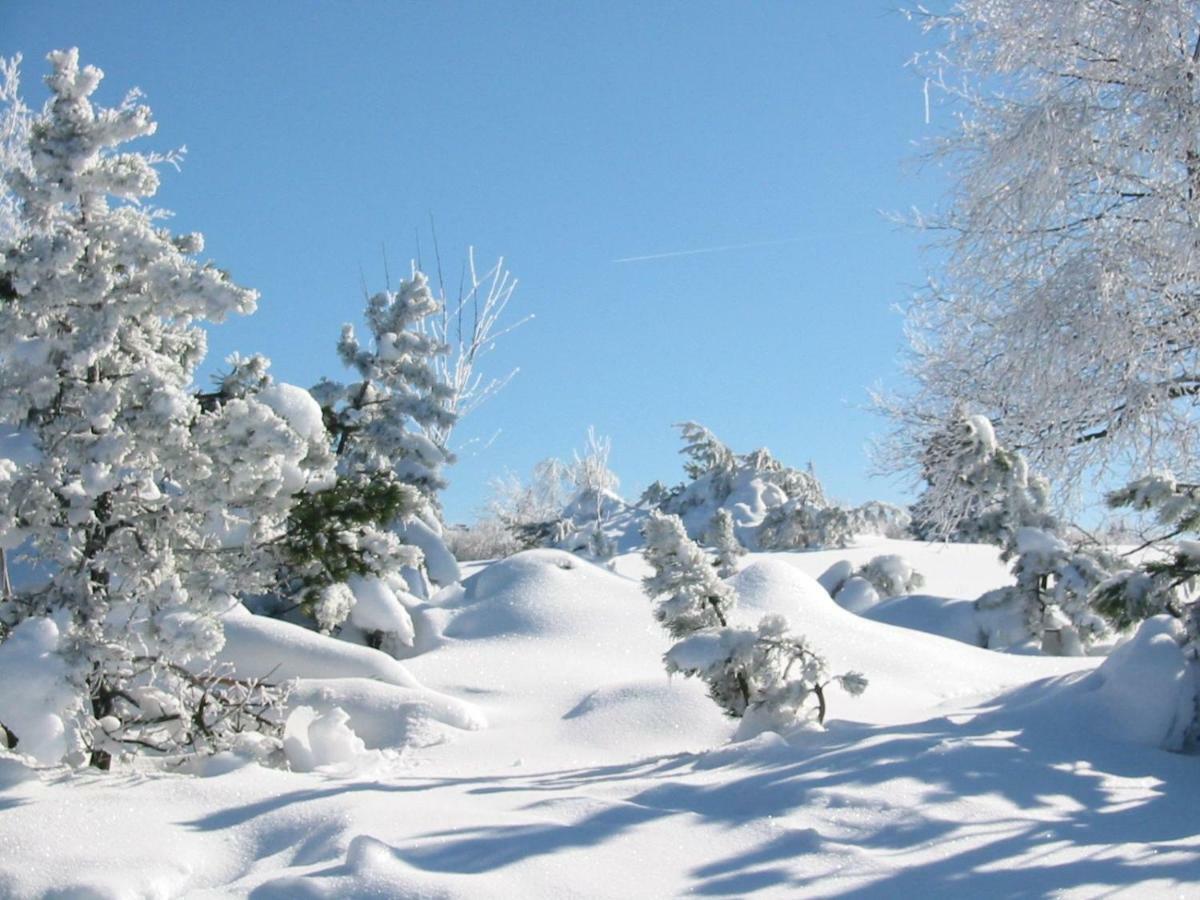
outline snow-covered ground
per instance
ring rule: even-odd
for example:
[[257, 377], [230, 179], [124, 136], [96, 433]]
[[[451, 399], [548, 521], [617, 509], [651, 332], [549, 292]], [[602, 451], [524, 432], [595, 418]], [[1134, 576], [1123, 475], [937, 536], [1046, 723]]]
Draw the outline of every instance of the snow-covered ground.
[[[16, 897], [404, 897], [945, 896], [1183, 896], [1200, 894], [1200, 838], [1196, 824], [1200, 760], [1155, 749], [1178, 724], [1178, 644], [1151, 628], [1109, 658], [1050, 658], [996, 653], [926, 632], [950, 630], [967, 601], [1009, 578], [993, 548], [866, 539], [847, 551], [750, 555], [735, 578], [743, 621], [781, 612], [828, 657], [832, 671], [861, 670], [871, 683], [860, 699], [832, 688], [827, 728], [729, 743], [734, 730], [696, 681], [666, 677], [660, 657], [669, 645], [639, 584], [645, 563], [627, 554], [610, 571], [560, 551], [532, 551], [495, 564], [469, 567], [464, 584], [446, 590], [416, 616], [429, 649], [401, 663], [349, 644], [322, 651], [287, 627], [233, 616], [226, 656], [242, 670], [257, 666], [299, 676], [288, 740], [303, 772], [264, 768], [229, 755], [211, 761], [200, 775], [124, 769], [110, 774], [31, 769], [14, 757], [0, 757], [0, 895]], [[902, 553], [926, 578], [921, 602], [883, 602], [863, 618], [838, 607], [813, 579], [842, 558], [859, 565], [882, 553]]]

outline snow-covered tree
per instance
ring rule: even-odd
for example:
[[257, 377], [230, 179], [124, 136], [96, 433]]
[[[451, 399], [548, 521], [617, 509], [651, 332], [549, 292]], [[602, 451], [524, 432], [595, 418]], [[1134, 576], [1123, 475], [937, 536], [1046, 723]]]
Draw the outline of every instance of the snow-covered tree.
[[653, 511], [642, 528], [645, 541], [644, 558], [654, 569], [654, 573], [642, 580], [647, 594], [658, 599], [655, 611], [656, 618], [673, 637], [682, 637], [701, 629], [728, 625], [727, 616], [736, 599], [733, 589], [721, 580], [704, 550], [688, 537], [680, 517]]
[[715, 513], [723, 507], [738, 513], [733, 525], [738, 538], [750, 549], [779, 550], [845, 545], [852, 533], [851, 513], [830, 503], [810, 466], [807, 471], [784, 466], [764, 447], [746, 454], [735, 454], [708, 429], [692, 421], [678, 425], [686, 445], [681, 452], [689, 458], [684, 468], [691, 481], [659, 496], [659, 509], [682, 516], [692, 537], [703, 538]]
[[866, 687], [866, 679], [857, 672], [829, 679], [825, 660], [800, 637], [790, 635], [786, 621], [781, 616], [766, 616], [752, 629], [730, 627], [729, 614], [737, 599], [734, 590], [719, 578], [703, 549], [688, 537], [679, 517], [652, 511], [644, 527], [645, 558], [655, 572], [642, 581], [646, 593], [657, 600], [655, 616], [678, 642], [663, 656], [668, 672], [700, 677], [707, 683], [711, 697], [730, 716], [743, 719], [742, 737], [763, 730], [791, 727], [806, 718], [809, 701], [815, 701], [817, 723], [823, 722], [827, 711], [825, 689], [832, 680], [840, 681], [849, 693], [858, 694]]
[[991, 543], [1001, 548], [1001, 559], [1012, 562], [1016, 584], [987, 592], [976, 601], [979, 611], [998, 611], [1001, 615], [984, 617], [992, 622], [1016, 621], [1016, 625], [995, 624], [985, 629], [989, 646], [1000, 647], [1032, 640], [1045, 652], [1076, 655], [1107, 630], [1102, 619], [1091, 609], [1088, 597], [1092, 589], [1107, 577], [1112, 561], [1100, 548], [1073, 546], [1063, 537], [1061, 524], [1048, 510], [1049, 484], [1031, 471], [1023, 455], [1000, 444], [989, 418], [958, 409], [940, 429], [931, 435], [923, 455], [923, 472], [927, 487], [914, 506], [914, 531], [925, 537]]
[[458, 567], [443, 538], [438, 492], [446, 486], [441, 469], [454, 459], [442, 442], [454, 424], [454, 388], [445, 382], [440, 360], [448, 348], [430, 333], [429, 321], [443, 311], [424, 274], [416, 269], [395, 291], [386, 290], [368, 298], [365, 315], [370, 341], [364, 347], [351, 325], [345, 325], [337, 348], [344, 363], [358, 374], [358, 380], [347, 384], [324, 379], [311, 390], [321, 407], [336, 461], [337, 487], [306, 499], [295, 511], [286, 547], [286, 582], [300, 591], [301, 605], [322, 631], [334, 631], [398, 655], [413, 644], [414, 631], [409, 609], [431, 594], [433, 585], [451, 584], [461, 576]]
[[743, 719], [740, 735], [747, 736], [765, 730], [782, 730], [796, 725], [807, 717], [812, 704], [816, 722], [822, 725], [827, 713], [826, 688], [833, 682], [839, 683], [852, 696], [860, 695], [867, 686], [866, 677], [856, 671], [830, 677], [826, 659], [811, 648], [805, 639], [791, 634], [783, 616], [769, 615], [762, 618], [756, 628], [724, 628], [699, 631], [676, 643], [665, 656], [668, 672], [701, 677], [708, 685], [713, 700], [730, 716]]
[[958, 403], [987, 414], [1011, 443], [1066, 490], [1106, 469], [1126, 466], [1187, 468], [1200, 444], [1200, 419], [1194, 414], [1200, 390], [1200, 319], [1195, 315], [1200, 279], [1197, 226], [1200, 216], [1200, 83], [1200, 5], [1194, 0], [1141, 0], [1135, 3], [1068, 0], [958, 0], [943, 14], [921, 14], [925, 27], [945, 40], [926, 60], [929, 83], [948, 100], [957, 127], [934, 150], [956, 178], [945, 212], [919, 223], [945, 236], [946, 269], [910, 309], [916, 391], [890, 406], [900, 425], [895, 457], [916, 468], [928, 438]]
[[340, 471], [370, 474], [388, 471], [419, 490], [428, 507], [427, 518], [436, 522], [440, 508], [436, 493], [446, 486], [441, 468], [454, 460], [445, 447], [422, 432], [424, 428], [436, 435], [446, 432], [456, 419], [451, 407], [455, 389], [443, 381], [436, 360], [447, 352], [446, 345], [425, 332], [424, 323], [442, 309], [429, 287], [428, 278], [415, 269], [410, 279], [402, 281], [398, 290], [379, 292], [368, 299], [365, 316], [370, 335], [369, 347], [361, 344], [352, 325], [345, 325], [337, 349], [344, 364], [356, 372], [360, 380], [345, 384], [324, 379], [312, 391], [325, 412], [326, 423], [333, 438]]
[[[21, 172], [27, 176], [32, 174], [28, 137], [33, 117], [32, 113], [22, 100], [20, 92], [20, 71], [21, 55], [8, 58], [0, 57], [0, 173]], [[7, 244], [15, 241], [22, 226], [17, 196], [6, 183], [0, 183], [0, 242]]]
[[977, 608], [983, 612], [998, 611], [1015, 615], [1020, 622], [1014, 633], [1003, 627], [985, 628], [989, 647], [1001, 647], [1033, 639], [1042, 652], [1054, 655], [1083, 655], [1088, 645], [1108, 632], [1104, 620], [1092, 607], [1090, 597], [1093, 590], [1108, 578], [1113, 561], [1100, 550], [1073, 547], [1051, 531], [1030, 527], [1017, 528], [1009, 551], [1014, 558], [1012, 569], [1016, 584], [987, 592], [976, 601]]
[[265, 403], [246, 400], [205, 411], [192, 392], [192, 376], [206, 349], [199, 323], [253, 310], [257, 294], [234, 284], [219, 268], [194, 260], [204, 246], [199, 235], [171, 236], [144, 201], [158, 189], [157, 157], [121, 149], [125, 143], [155, 131], [149, 109], [133, 93], [116, 109], [96, 109], [90, 99], [103, 75], [72, 50], [51, 53], [50, 100], [29, 131], [30, 168], [4, 172], [21, 214], [16, 237], [0, 246], [0, 420], [24, 430], [34, 448], [27, 463], [4, 466], [0, 524], [6, 546], [35, 556], [49, 580], [17, 589], [0, 607], [5, 630], [12, 635], [26, 619], [53, 622], [55, 650], [80, 701], [64, 724], [64, 753], [69, 760], [108, 768], [114, 754], [135, 750], [170, 752], [217, 749], [243, 728], [270, 727], [271, 691], [212, 672], [208, 662], [223, 642], [220, 616], [237, 593], [262, 584], [248, 560], [285, 519], [291, 495], [304, 488], [284, 473], [309, 451], [303, 437]]
[[1170, 472], [1141, 478], [1110, 494], [1108, 500], [1110, 506], [1154, 514], [1163, 531], [1155, 535], [1138, 549], [1144, 551], [1152, 547], [1158, 552], [1140, 565], [1120, 571], [1096, 588], [1094, 606], [1118, 629], [1125, 630], [1153, 615], [1167, 613], [1188, 623], [1193, 641], [1197, 636], [1198, 616], [1200, 612], [1197, 601], [1200, 584], [1200, 542], [1182, 536], [1200, 533], [1200, 485], [1179, 482]]
[[716, 555], [715, 563], [719, 577], [728, 578], [737, 572], [741, 557], [745, 555], [746, 549], [738, 540], [734, 533], [732, 513], [723, 508], [714, 513], [703, 541], [713, 549]]
[[922, 539], [993, 543], [1007, 548], [1020, 527], [1053, 527], [1053, 518], [1047, 510], [1049, 487], [1045, 480], [1031, 473], [1023, 455], [999, 444], [991, 421], [983, 415], [969, 414], [959, 409], [929, 438], [922, 455], [922, 474], [926, 487], [913, 507], [913, 530]]

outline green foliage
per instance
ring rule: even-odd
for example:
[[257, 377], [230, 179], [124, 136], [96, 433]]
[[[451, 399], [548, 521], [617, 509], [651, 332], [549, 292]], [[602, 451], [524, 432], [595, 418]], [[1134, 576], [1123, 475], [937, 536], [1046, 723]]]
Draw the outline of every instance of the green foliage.
[[318, 492], [301, 495], [290, 514], [286, 533], [279, 548], [289, 578], [299, 582], [290, 586], [310, 613], [322, 590], [330, 585], [344, 583], [349, 577], [376, 574], [385, 568], [388, 560], [396, 555], [399, 546], [393, 535], [384, 532], [389, 524], [414, 514], [421, 508], [422, 500], [418, 489], [402, 482], [389, 471], [369, 475], [358, 473], [339, 475], [333, 486]]

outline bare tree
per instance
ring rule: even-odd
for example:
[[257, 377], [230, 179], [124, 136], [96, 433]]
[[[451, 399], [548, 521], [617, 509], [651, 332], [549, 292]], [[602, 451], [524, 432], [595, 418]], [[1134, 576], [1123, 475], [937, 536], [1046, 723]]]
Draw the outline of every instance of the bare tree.
[[534, 317], [528, 315], [511, 324], [503, 324], [504, 314], [518, 284], [501, 257], [486, 271], [480, 272], [476, 264], [474, 248], [470, 247], [464, 263], [456, 300], [448, 300], [441, 272], [440, 253], [437, 261], [440, 299], [442, 307], [441, 315], [430, 320], [427, 326], [432, 337], [448, 347], [448, 353], [438, 358], [439, 379], [454, 391], [450, 408], [456, 419], [449, 424], [433, 423], [425, 429], [427, 437], [440, 446], [449, 446], [449, 439], [457, 421], [477, 408], [505, 387], [519, 371], [516, 367], [500, 378], [486, 375], [478, 368], [479, 360], [493, 349], [497, 341]]
[[957, 127], [934, 146], [933, 156], [956, 174], [945, 211], [919, 223], [941, 237], [947, 261], [939, 278], [914, 300], [909, 313], [914, 387], [904, 396], [881, 401], [898, 425], [886, 453], [896, 468], [918, 469], [929, 437], [960, 404], [989, 417], [1006, 443], [1068, 490], [1079, 486], [1083, 476], [1130, 464], [1186, 469], [1195, 463], [1200, 433], [1200, 194], [1200, 4], [1191, 0], [1143, 0], [1134, 4], [1092, 0], [959, 0], [947, 14], [918, 13], [926, 29], [944, 36], [944, 46], [922, 59], [927, 76], [956, 115]]

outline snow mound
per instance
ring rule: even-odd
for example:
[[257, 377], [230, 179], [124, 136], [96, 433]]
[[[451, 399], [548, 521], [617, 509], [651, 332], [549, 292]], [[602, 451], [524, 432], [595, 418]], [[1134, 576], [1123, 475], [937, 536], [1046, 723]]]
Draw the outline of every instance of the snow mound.
[[870, 683], [864, 696], [851, 699], [836, 684], [830, 687], [830, 718], [892, 723], [913, 720], [950, 698], [995, 692], [996, 688], [1091, 667], [1095, 662], [1077, 658], [1010, 657], [934, 635], [902, 629], [860, 617], [840, 608], [814, 578], [778, 558], [766, 557], [752, 563], [730, 581], [739, 594], [739, 604], [733, 612], [734, 624], [750, 626], [765, 614], [783, 614], [796, 634], [807, 637], [815, 650], [827, 658], [831, 672], [861, 671]]
[[261, 678], [276, 682], [294, 678], [370, 678], [403, 687], [420, 688], [419, 684], [403, 665], [380, 651], [332, 639], [291, 623], [252, 614], [238, 603], [224, 617], [225, 644], [218, 656], [219, 661], [231, 665], [240, 678]]
[[1031, 727], [1039, 725], [1046, 731], [1056, 733], [1076, 732], [1096, 734], [1118, 742], [1174, 750], [1182, 748], [1186, 730], [1192, 719], [1197, 676], [1181, 645], [1184, 629], [1178, 619], [1163, 614], [1144, 621], [1132, 638], [1118, 647], [1092, 672], [1082, 678], [1068, 680], [1043, 688], [1026, 709], [1014, 702], [1010, 715], [1024, 714]]
[[880, 602], [879, 594], [869, 580], [861, 576], [854, 575], [846, 580], [834, 597], [838, 605], [849, 612], [862, 615]]
[[344, 710], [336, 707], [323, 713], [306, 706], [299, 706], [292, 711], [286, 722], [282, 746], [293, 771], [310, 772], [319, 769], [353, 770], [381, 759], [377, 751], [368, 751], [364, 743], [348, 724], [349, 717]]
[[981, 626], [974, 602], [970, 600], [938, 597], [922, 594], [915, 594], [885, 600], [861, 613], [864, 617], [873, 621], [941, 636], [974, 646], [981, 647], [986, 646], [986, 637]]
[[[459, 602], [462, 607], [442, 633], [448, 638], [479, 639], [495, 637], [565, 637], [589, 633], [605, 627], [599, 620], [610, 614], [602, 599], [603, 585], [617, 580], [612, 574], [565, 551], [551, 550], [530, 550], [493, 564], [464, 582], [464, 591]], [[649, 602], [645, 601], [646, 617], [649, 622]]]
[[369, 749], [431, 746], [444, 740], [448, 729], [475, 731], [488, 727], [486, 718], [476, 706], [435, 691], [403, 687], [363, 678], [335, 678], [331, 679], [299, 679], [289, 693], [289, 707], [307, 706], [319, 714], [329, 714], [335, 709], [343, 709], [349, 726]]
[[[562, 717], [572, 725], [576, 739], [596, 747], [617, 750], [629, 745], [630, 735], [640, 735], [639, 751], [648, 754], [679, 752], [682, 736], [698, 746], [711, 746], [723, 740], [728, 730], [714, 713], [714, 704], [703, 691], [693, 689], [699, 684], [678, 678], [668, 680], [663, 674], [655, 678], [607, 685], [592, 691]], [[701, 742], [691, 739], [699, 722], [708, 722], [715, 726]]]

